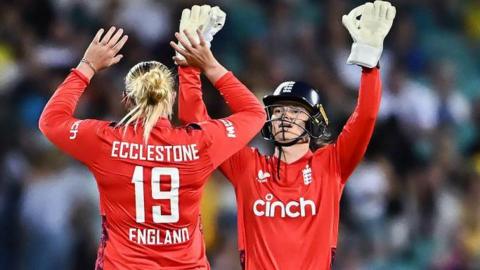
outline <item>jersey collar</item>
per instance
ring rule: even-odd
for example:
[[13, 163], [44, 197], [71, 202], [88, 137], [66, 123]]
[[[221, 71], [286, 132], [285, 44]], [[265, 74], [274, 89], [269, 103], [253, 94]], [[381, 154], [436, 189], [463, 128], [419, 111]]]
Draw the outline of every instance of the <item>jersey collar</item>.
[[[313, 155], [313, 152], [309, 149], [305, 154], [298, 159], [294, 161], [293, 162], [287, 163], [282, 160], [280, 160], [280, 162], [286, 165], [292, 165], [298, 163], [302, 161], [307, 160]], [[276, 159], [278, 159], [278, 157], [276, 156], [273, 157]]]

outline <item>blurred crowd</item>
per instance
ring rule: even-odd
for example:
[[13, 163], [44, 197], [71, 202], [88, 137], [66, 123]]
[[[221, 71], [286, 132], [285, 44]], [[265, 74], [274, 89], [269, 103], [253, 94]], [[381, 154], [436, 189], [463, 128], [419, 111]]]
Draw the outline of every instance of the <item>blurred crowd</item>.
[[[173, 51], [168, 44], [177, 28], [181, 10], [194, 4], [218, 5], [227, 12], [227, 24], [214, 40], [212, 50], [222, 64], [231, 70], [260, 98], [285, 80], [304, 80], [316, 87], [326, 100], [325, 107], [331, 121], [330, 133], [337, 135], [355, 107], [361, 68], [345, 64], [351, 45], [350, 37], [341, 24], [341, 16], [363, 1], [331, 0], [249, 0], [197, 1], [112, 0], [98, 1], [76, 0], [0, 0], [0, 269], [93, 269], [100, 232], [98, 196], [94, 179], [82, 165], [56, 150], [38, 131], [37, 122], [44, 105], [71, 68], [76, 66], [97, 29], [113, 25], [124, 28], [129, 36], [121, 63], [95, 76], [82, 99], [76, 114], [79, 118], [119, 120], [124, 112], [121, 103], [124, 78], [129, 68], [140, 61], [157, 60], [174, 69]], [[343, 195], [340, 232], [335, 269], [480, 269], [480, 0], [399, 0], [392, 3], [397, 6], [397, 17], [386, 43], [380, 65], [383, 79], [383, 96], [378, 122], [366, 156], [349, 181]], [[202, 214], [209, 257], [214, 270], [240, 270], [236, 241], [236, 209], [233, 189], [220, 173], [215, 173], [207, 184], [202, 205]], [[204, 80], [204, 98], [212, 117], [224, 116], [229, 113], [219, 94]], [[251, 143], [270, 154], [272, 148], [259, 137]]]

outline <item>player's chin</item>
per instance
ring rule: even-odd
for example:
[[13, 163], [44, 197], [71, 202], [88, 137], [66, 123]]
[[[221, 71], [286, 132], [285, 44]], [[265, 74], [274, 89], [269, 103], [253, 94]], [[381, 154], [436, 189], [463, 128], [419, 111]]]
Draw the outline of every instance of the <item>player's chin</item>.
[[300, 134], [297, 134], [293, 132], [285, 132], [281, 131], [279, 132], [278, 132], [274, 135], [275, 139], [277, 142], [286, 143], [290, 142], [294, 140], [300, 136]]

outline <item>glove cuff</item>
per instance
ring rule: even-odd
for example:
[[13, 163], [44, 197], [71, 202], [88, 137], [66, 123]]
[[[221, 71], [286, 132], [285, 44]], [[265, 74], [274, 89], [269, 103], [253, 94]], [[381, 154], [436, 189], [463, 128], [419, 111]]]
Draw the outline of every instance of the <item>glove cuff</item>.
[[347, 61], [347, 64], [352, 64], [359, 65], [364, 67], [371, 68], [377, 66], [383, 50], [383, 47], [375, 47], [365, 44], [354, 42], [352, 45], [351, 52]]

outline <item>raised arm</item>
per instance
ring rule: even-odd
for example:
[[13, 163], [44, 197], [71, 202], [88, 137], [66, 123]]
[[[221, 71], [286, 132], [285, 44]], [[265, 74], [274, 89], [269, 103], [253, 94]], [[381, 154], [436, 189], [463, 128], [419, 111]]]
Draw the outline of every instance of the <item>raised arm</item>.
[[[211, 119], [208, 113], [202, 97], [201, 81], [200, 77], [201, 71], [199, 68], [189, 66], [184, 57], [177, 53], [177, 57], [175, 57], [175, 61], [178, 66], [179, 82], [179, 92], [178, 109], [180, 121], [185, 124], [193, 122], [201, 122]], [[224, 26], [226, 14], [217, 7], [212, 8], [209, 12], [198, 12], [198, 7], [193, 6], [191, 12], [187, 9], [183, 11], [180, 23], [180, 33], [183, 33], [183, 30], [195, 30], [200, 27], [202, 32], [206, 37], [210, 37], [207, 42], [212, 42], [213, 36]], [[242, 166], [255, 155], [254, 151], [248, 147], [242, 147], [244, 148], [234, 154], [220, 165], [219, 169], [235, 187], [238, 179], [235, 176]], [[209, 19], [196, 20], [192, 18], [191, 13], [200, 13], [200, 16], [192, 16], [195, 17], [209, 17]], [[221, 85], [217, 85], [221, 94], [224, 91]], [[240, 87], [245, 87], [237, 80], [236, 84]], [[208, 6], [203, 6], [199, 9], [208, 9]], [[204, 21], [208, 21], [207, 25], [201, 25]]]
[[113, 26], [102, 38], [103, 29], [99, 30], [85, 53], [84, 57], [81, 61], [77, 68], [72, 70], [65, 80], [57, 89], [47, 104], [39, 119], [39, 128], [44, 135], [55, 145], [75, 158], [85, 163], [89, 161], [93, 155], [91, 151], [99, 150], [95, 144], [96, 140], [96, 133], [99, 129], [108, 125], [107, 122], [95, 120], [81, 120], [77, 119], [73, 116], [79, 99], [88, 85], [90, 80], [96, 72], [117, 63], [122, 57], [122, 55], [117, 55], [119, 51], [125, 43], [128, 37], [123, 35], [123, 29], [116, 30]]
[[215, 168], [232, 155], [240, 150], [259, 132], [265, 121], [266, 115], [263, 108], [257, 99], [246, 86], [241, 83], [232, 73], [227, 71], [214, 57], [207, 45], [200, 31], [196, 31], [200, 41], [197, 43], [189, 33], [190, 32], [184, 31], [189, 43], [176, 32], [177, 38], [184, 48], [180, 48], [176, 43], [171, 42], [171, 46], [186, 59], [186, 64], [200, 69], [210, 81], [220, 92], [233, 114], [227, 118], [216, 120], [211, 120], [199, 123], [202, 129], [206, 131], [211, 141], [211, 145], [209, 149], [209, 155]]
[[207, 121], [205, 125], [211, 136], [213, 144], [210, 149], [210, 156], [215, 167], [221, 164], [231, 156], [239, 151], [246, 146], [261, 129], [266, 119], [266, 115], [264, 109], [257, 99], [246, 86], [241, 83], [230, 71], [219, 79], [214, 85], [224, 97], [233, 114], [228, 117], [223, 119]]
[[188, 66], [178, 66], [179, 78], [179, 89], [178, 110], [178, 114], [180, 121], [184, 124], [195, 122], [199, 122], [207, 120], [211, 120], [207, 110], [202, 97], [201, 82], [200, 75], [201, 71], [197, 68]]
[[370, 68], [363, 68], [357, 104], [355, 110], [347, 122], [334, 145], [335, 150], [340, 167], [342, 180], [346, 181], [365, 154], [368, 144], [372, 135], [380, 104], [381, 96], [381, 88], [380, 73], [378, 68], [368, 69]]
[[[184, 124], [203, 121], [210, 119], [205, 105], [202, 98], [201, 83], [200, 75], [201, 71], [199, 68], [190, 66], [188, 64], [183, 56], [177, 52], [174, 58], [178, 66], [179, 82], [179, 94], [178, 109], [180, 121]], [[208, 5], [199, 6], [195, 5], [190, 9], [184, 9], [180, 21], [180, 29], [179, 34], [183, 34], [185, 30], [193, 33], [198, 29], [202, 34], [208, 47], [209, 47], [216, 33], [222, 29], [224, 25], [226, 17], [226, 13], [221, 10], [218, 6], [212, 7]], [[193, 36], [195, 43], [200, 42], [198, 36]], [[183, 45], [179, 43], [180, 48], [184, 49]], [[188, 41], [186, 35], [182, 36]]]
[[[206, 107], [203, 101], [202, 96], [200, 76], [200, 69], [193, 67], [183, 66], [179, 66], [179, 93], [178, 108], [180, 121], [185, 124], [195, 122], [203, 122], [211, 119], [207, 112]], [[236, 174], [247, 160], [251, 159], [254, 155], [254, 151], [249, 147], [245, 147], [223, 162], [220, 166], [219, 169], [235, 187], [237, 183]], [[226, 97], [231, 97], [231, 94], [228, 94], [228, 85], [222, 85], [222, 81], [219, 80], [216, 85], [221, 93], [227, 92]], [[244, 88], [240, 90], [245, 92], [245, 88], [242, 84], [231, 75], [229, 80], [233, 80], [233, 85], [232, 89], [239, 88]]]
[[340, 167], [342, 182], [346, 181], [361, 160], [366, 151], [370, 139], [372, 135], [380, 104], [381, 92], [381, 85], [378, 64], [383, 48], [383, 43], [385, 38], [392, 26], [396, 13], [396, 9], [389, 2], [383, 1], [376, 1], [373, 3], [367, 3], [352, 10], [349, 14], [342, 17], [342, 21], [352, 37], [353, 43], [347, 63], [362, 66], [362, 75], [357, 106], [334, 145], [339, 163]]

